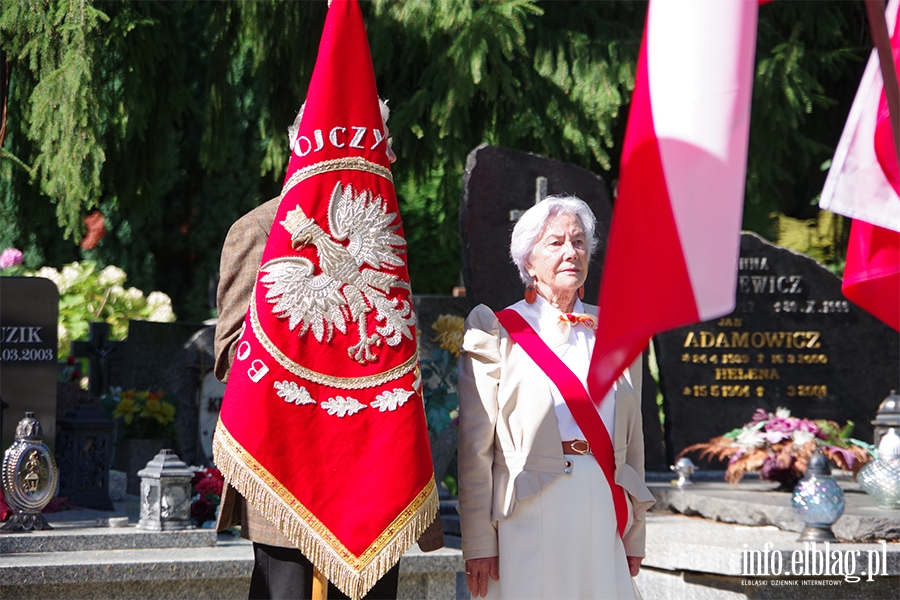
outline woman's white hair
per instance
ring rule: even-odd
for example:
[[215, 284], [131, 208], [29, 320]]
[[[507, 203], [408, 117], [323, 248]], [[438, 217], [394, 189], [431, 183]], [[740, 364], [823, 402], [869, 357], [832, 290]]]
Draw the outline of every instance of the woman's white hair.
[[521, 280], [527, 285], [533, 283], [533, 278], [527, 270], [536, 243], [550, 220], [560, 215], [569, 214], [577, 218], [585, 234], [589, 244], [589, 254], [592, 255], [596, 249], [599, 239], [596, 234], [596, 218], [587, 203], [575, 196], [548, 196], [523, 214], [514, 227], [510, 245], [510, 255], [519, 272]]
[[[293, 151], [301, 121], [304, 111], [306, 102], [304, 101], [299, 110], [292, 125], [288, 127], [289, 145], [292, 151]], [[383, 122], [386, 126], [390, 116], [390, 110], [388, 106], [388, 100], [379, 98], [379, 105]]]

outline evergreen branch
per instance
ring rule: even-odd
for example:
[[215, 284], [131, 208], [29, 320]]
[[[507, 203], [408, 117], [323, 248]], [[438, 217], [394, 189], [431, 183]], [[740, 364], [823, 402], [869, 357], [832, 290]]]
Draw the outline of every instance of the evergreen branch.
[[34, 176], [34, 169], [30, 167], [15, 155], [0, 147], [0, 159], [5, 159], [11, 162], [26, 171], [30, 176]]

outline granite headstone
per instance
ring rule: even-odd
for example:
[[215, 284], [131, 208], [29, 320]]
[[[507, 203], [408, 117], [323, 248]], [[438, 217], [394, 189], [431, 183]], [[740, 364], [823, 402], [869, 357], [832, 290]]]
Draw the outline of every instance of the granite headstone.
[[212, 350], [214, 327], [195, 324], [130, 321], [127, 339], [117, 351], [117, 368], [109, 374], [110, 385], [124, 389], [147, 390], [161, 390], [173, 394], [177, 399], [175, 422], [177, 435], [173, 450], [188, 464], [198, 464], [203, 461], [199, 445], [199, 416], [198, 405], [201, 384], [207, 372], [213, 368]]
[[49, 279], [33, 277], [1, 277], [0, 282], [0, 372], [0, 398], [4, 410], [0, 410], [2, 438], [0, 444], [4, 450], [13, 443], [18, 419], [26, 412], [34, 412], [45, 433], [44, 441], [52, 450], [55, 445], [57, 374], [57, 334], [59, 307], [59, 293], [55, 284]]
[[731, 315], [657, 335], [655, 342], [665, 403], [667, 451], [670, 459], [688, 445], [707, 441], [749, 422], [757, 407], [773, 413], [777, 407], [789, 408], [793, 416], [855, 423], [853, 437], [871, 442], [873, 433], [871, 423], [880, 402], [900, 382], [900, 335], [849, 301], [841, 294], [841, 280], [816, 261], [798, 253], [772, 245], [754, 233], [742, 233], [735, 310]]
[[[585, 283], [585, 299], [592, 304], [597, 300], [612, 211], [606, 185], [602, 178], [580, 167], [536, 155], [500, 147], [481, 145], [469, 154], [463, 178], [460, 211], [460, 229], [463, 275], [469, 308], [483, 303], [495, 310], [499, 310], [522, 299], [524, 286], [509, 255], [509, 247], [512, 228], [522, 213], [548, 195], [574, 195], [585, 201], [592, 209], [597, 219], [598, 247], [590, 262], [588, 277]], [[656, 388], [647, 368], [645, 355], [642, 407], [645, 448], [645, 462], [647, 470], [665, 470], [666, 466], [655, 398]]]
[[499, 147], [481, 145], [469, 154], [462, 182], [462, 197], [460, 207], [460, 229], [463, 276], [470, 308], [482, 303], [497, 311], [523, 298], [524, 286], [509, 256], [509, 247], [512, 228], [523, 212], [548, 195], [575, 195], [587, 202], [597, 217], [598, 248], [591, 261], [585, 288], [585, 298], [592, 302], [598, 297], [599, 285], [612, 211], [605, 182], [598, 176], [582, 168], [536, 155]]

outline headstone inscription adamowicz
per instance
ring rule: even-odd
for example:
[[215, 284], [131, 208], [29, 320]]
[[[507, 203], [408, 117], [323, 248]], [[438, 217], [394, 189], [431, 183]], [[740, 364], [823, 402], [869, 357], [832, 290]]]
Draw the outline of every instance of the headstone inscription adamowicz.
[[59, 291], [50, 279], [31, 277], [0, 277], [0, 370], [0, 399], [3, 403], [2, 420], [2, 449], [6, 449], [14, 442], [16, 426], [26, 411], [34, 412], [45, 433], [44, 441], [51, 449], [55, 447], [57, 372], [57, 334], [59, 307]]
[[855, 423], [852, 437], [872, 442], [871, 422], [881, 401], [900, 381], [900, 335], [846, 299], [841, 292], [841, 280], [816, 261], [795, 252], [774, 246], [753, 233], [742, 233], [735, 312], [728, 316], [663, 333], [655, 338], [662, 390], [665, 398], [667, 452], [670, 459], [688, 445], [706, 441], [749, 422], [757, 407], [772, 412], [779, 407], [789, 408], [793, 416]]
[[[498, 311], [523, 298], [524, 286], [509, 255], [509, 247], [512, 229], [523, 212], [548, 195], [574, 195], [585, 201], [592, 209], [597, 219], [598, 247], [590, 263], [584, 299], [595, 304], [598, 294], [612, 212], [606, 185], [601, 177], [580, 167], [536, 155], [500, 147], [481, 145], [469, 154], [463, 178], [460, 211], [460, 232], [463, 276], [469, 308], [482, 303]], [[645, 445], [645, 463], [648, 470], [667, 470], [662, 448], [662, 440], [655, 397], [656, 390], [647, 368], [645, 358], [642, 408]]]
[[460, 211], [460, 229], [463, 276], [470, 308], [482, 303], [495, 310], [500, 310], [522, 298], [524, 286], [508, 253], [512, 229], [521, 214], [547, 195], [575, 195], [589, 204], [598, 220], [597, 231], [600, 241], [596, 252], [591, 260], [585, 290], [585, 298], [592, 303], [596, 302], [612, 211], [605, 183], [599, 176], [577, 166], [506, 148], [482, 145], [469, 153], [463, 178]]

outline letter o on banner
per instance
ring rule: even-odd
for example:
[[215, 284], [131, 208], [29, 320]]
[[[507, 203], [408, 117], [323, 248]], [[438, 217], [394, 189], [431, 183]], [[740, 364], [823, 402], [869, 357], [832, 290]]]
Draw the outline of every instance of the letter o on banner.
[[[307, 155], [310, 151], [312, 149], [312, 145], [309, 139], [305, 136], [299, 136], [295, 145], [294, 151], [298, 156], [303, 157]], [[301, 151], [301, 145], [302, 141], [306, 143], [307, 147], [305, 151]]]

